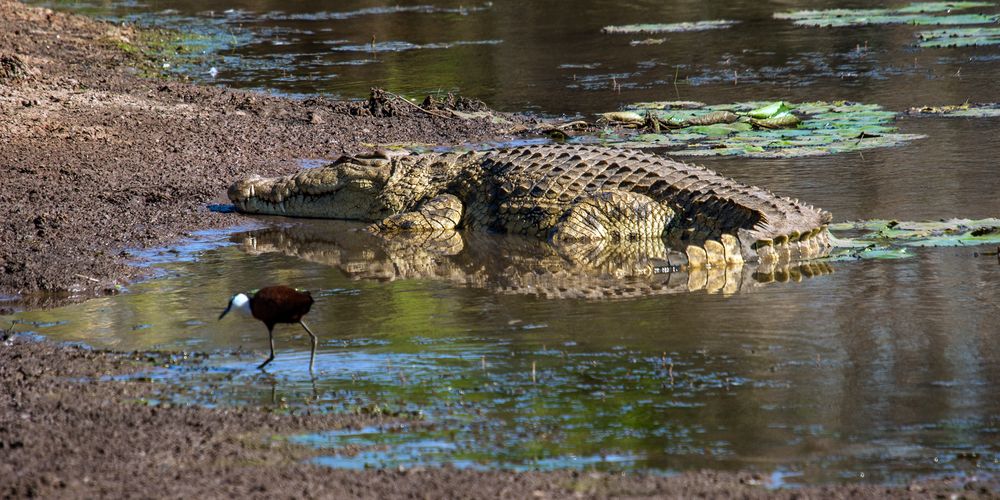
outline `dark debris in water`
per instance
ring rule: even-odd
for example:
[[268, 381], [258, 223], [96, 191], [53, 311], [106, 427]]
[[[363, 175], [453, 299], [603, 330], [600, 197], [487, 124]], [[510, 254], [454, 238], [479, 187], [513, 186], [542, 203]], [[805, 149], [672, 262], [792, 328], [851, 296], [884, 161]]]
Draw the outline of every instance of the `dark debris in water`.
[[910, 108], [906, 113], [911, 116], [933, 116], [952, 117], [975, 118], [993, 118], [1000, 117], [1000, 103], [967, 103], [959, 105], [928, 106]]

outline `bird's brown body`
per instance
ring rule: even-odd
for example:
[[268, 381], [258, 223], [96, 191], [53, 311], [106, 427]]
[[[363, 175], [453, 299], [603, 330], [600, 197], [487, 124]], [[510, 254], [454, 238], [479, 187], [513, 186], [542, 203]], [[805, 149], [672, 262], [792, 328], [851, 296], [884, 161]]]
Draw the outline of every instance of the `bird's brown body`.
[[220, 321], [234, 307], [249, 314], [256, 319], [264, 323], [268, 330], [270, 355], [258, 368], [262, 369], [274, 359], [274, 345], [273, 330], [275, 325], [281, 323], [293, 324], [297, 323], [301, 325], [310, 336], [312, 344], [309, 369], [312, 373], [318, 340], [315, 335], [301, 319], [309, 312], [314, 301], [309, 291], [300, 291], [287, 286], [279, 285], [263, 288], [249, 294], [242, 293], [234, 295], [229, 304], [219, 317]]
[[309, 311], [314, 301], [309, 292], [297, 290], [291, 287], [279, 285], [262, 288], [250, 297], [250, 308], [253, 317], [261, 321], [271, 330], [276, 324], [283, 323], [295, 324], [300, 322]]

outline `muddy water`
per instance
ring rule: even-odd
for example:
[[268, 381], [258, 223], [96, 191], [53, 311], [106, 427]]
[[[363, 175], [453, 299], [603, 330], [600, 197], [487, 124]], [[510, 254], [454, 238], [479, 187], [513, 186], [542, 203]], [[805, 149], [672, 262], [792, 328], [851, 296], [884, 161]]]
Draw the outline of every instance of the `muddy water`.
[[[430, 254], [383, 248], [349, 235], [344, 225], [267, 219], [262, 224], [288, 227], [222, 237], [221, 246], [184, 248], [160, 256], [162, 278], [133, 286], [129, 293], [50, 311], [18, 314], [22, 330], [101, 347], [231, 352], [199, 365], [165, 369], [153, 375], [179, 384], [162, 398], [211, 404], [249, 403], [343, 411], [417, 412], [434, 427], [294, 437], [332, 450], [320, 462], [349, 468], [377, 464], [450, 462], [468, 466], [641, 468], [667, 471], [701, 467], [748, 468], [774, 474], [776, 482], [901, 481], [909, 477], [1000, 468], [1000, 406], [994, 390], [1000, 380], [1000, 352], [996, 346], [1000, 266], [995, 257], [974, 257], [975, 249], [918, 249], [910, 260], [838, 263], [823, 272], [785, 272], [800, 281], [766, 283], [776, 276], [741, 271], [728, 289], [690, 276], [671, 276], [656, 290], [648, 279], [553, 264], [551, 251], [502, 239], [469, 239], [458, 252]], [[372, 3], [198, 2], [160, 0], [141, 4], [105, 3], [89, 6], [101, 15], [197, 28], [216, 52], [179, 69], [197, 80], [294, 94], [325, 93], [361, 98], [373, 84], [409, 95], [458, 90], [504, 110], [586, 114], [637, 101], [682, 98], [702, 101], [851, 99], [901, 110], [913, 105], [997, 101], [1000, 48], [914, 49], [914, 27], [798, 28], [770, 17], [792, 4], [753, 2], [574, 2], [572, 7], [557, 2], [386, 6]], [[911, 118], [900, 121], [901, 131], [929, 136], [901, 148], [796, 160], [707, 159], [703, 163], [724, 173], [830, 209], [838, 220], [881, 217], [912, 220], [1000, 215], [996, 158], [1000, 156], [997, 120]], [[267, 344], [263, 326], [248, 319], [215, 320], [231, 293], [278, 282], [315, 290], [318, 304], [307, 319], [322, 338], [316, 378], [308, 376], [306, 336], [291, 326], [279, 330], [279, 354], [268, 375], [253, 370]], [[662, 35], [601, 35], [603, 25], [706, 20], [741, 20], [728, 30]], [[339, 456], [334, 449], [349, 443], [364, 447], [358, 455]], [[578, 290], [609, 291], [617, 299], [588, 299]], [[660, 37], [664, 44], [631, 46], [629, 41]], [[823, 7], [824, 2], [794, 3], [796, 8]]]

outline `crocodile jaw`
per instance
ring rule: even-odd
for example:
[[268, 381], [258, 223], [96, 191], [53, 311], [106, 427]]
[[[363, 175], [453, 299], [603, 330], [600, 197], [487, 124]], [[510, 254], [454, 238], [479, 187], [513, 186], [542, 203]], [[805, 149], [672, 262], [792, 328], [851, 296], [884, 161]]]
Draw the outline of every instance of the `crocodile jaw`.
[[397, 211], [396, 202], [390, 197], [384, 195], [389, 174], [384, 165], [363, 165], [337, 163], [308, 170], [291, 176], [272, 178], [251, 177], [237, 181], [229, 187], [227, 195], [240, 212], [256, 214], [289, 215], [301, 217], [329, 218], [368, 221], [379, 220]]

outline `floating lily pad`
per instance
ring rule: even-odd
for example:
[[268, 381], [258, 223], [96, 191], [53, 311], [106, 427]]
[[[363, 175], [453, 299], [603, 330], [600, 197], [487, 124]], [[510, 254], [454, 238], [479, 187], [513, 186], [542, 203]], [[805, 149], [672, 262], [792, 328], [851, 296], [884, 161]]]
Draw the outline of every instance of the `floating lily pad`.
[[[775, 13], [774, 18], [794, 21], [796, 25], [822, 27], [835, 27], [886, 24], [946, 25], [987, 24], [997, 21], [997, 15], [973, 14], [950, 14], [952, 11], [995, 6], [986, 2], [921, 2], [898, 8], [876, 9], [841, 9], [792, 11]], [[945, 12], [948, 15], [933, 15]]]
[[918, 34], [920, 47], [929, 48], [952, 47], [961, 47], [995, 45], [1000, 44], [1000, 28], [954, 28], [929, 31], [923, 31]]
[[747, 115], [752, 118], [759, 119], [766, 119], [771, 118], [779, 114], [791, 111], [791, 108], [786, 105], [782, 100], [763, 107], [749, 111]]
[[831, 262], [836, 262], [862, 260], [895, 260], [908, 258], [915, 255], [906, 248], [894, 247], [885, 247], [872, 245], [859, 248], [835, 248], [825, 260]]
[[929, 106], [911, 108], [907, 113], [911, 115], [930, 115], [948, 117], [989, 118], [1000, 117], [1000, 103], [967, 103], [960, 105], [950, 105], [933, 107]]
[[686, 22], [663, 24], [638, 24], [614, 26], [606, 26], [602, 29], [602, 33], [611, 34], [626, 34], [649, 33], [647, 34], [690, 32], [727, 28], [739, 22], [731, 20], [712, 20], [708, 21]]
[[962, 10], [976, 8], [993, 7], [995, 3], [989, 2], [964, 1], [966, 2], [923, 2], [913, 3], [907, 6], [895, 10], [902, 13], [925, 13], [948, 12], [955, 10]]
[[[875, 105], [846, 102], [815, 102], [796, 104], [781, 102], [749, 102], [694, 106], [701, 103], [645, 102], [627, 106], [625, 111], [600, 115], [606, 120], [632, 129], [605, 130], [603, 134], [575, 136], [572, 141], [577, 142], [613, 144], [620, 147], [650, 147], [669, 148], [674, 156], [743, 156], [769, 158], [781, 158], [823, 155], [899, 145], [924, 136], [898, 133], [893, 123], [897, 115]], [[629, 119], [617, 121], [610, 119], [617, 116]]]
[[642, 40], [632, 40], [629, 44], [633, 46], [644, 45], [658, 45], [662, 44], [667, 40], [664, 38], [649, 38]]
[[856, 244], [905, 247], [949, 247], [991, 244], [1000, 244], [1000, 218], [989, 218], [980, 220], [956, 219], [942, 221], [904, 222], [884, 220], [874, 220], [834, 224], [829, 227], [833, 233], [854, 233], [850, 240]]
[[885, 220], [869, 220], [831, 224], [829, 228], [831, 232], [831, 244], [835, 247], [827, 259], [833, 261], [866, 260], [871, 259], [900, 259], [914, 255], [911, 249], [915, 247], [951, 247], [985, 245], [1000, 245], [1000, 219], [990, 218], [978, 220], [956, 219], [942, 221], [904, 222]]

